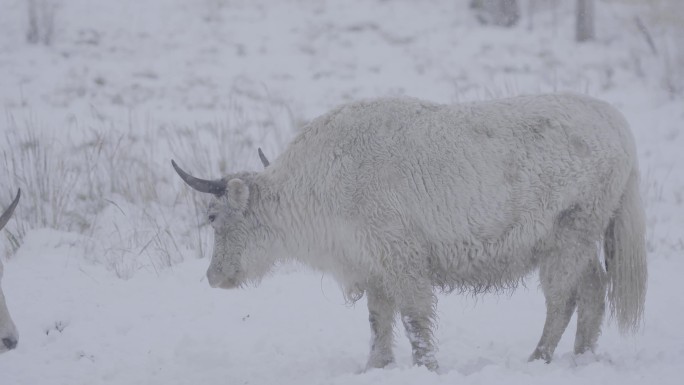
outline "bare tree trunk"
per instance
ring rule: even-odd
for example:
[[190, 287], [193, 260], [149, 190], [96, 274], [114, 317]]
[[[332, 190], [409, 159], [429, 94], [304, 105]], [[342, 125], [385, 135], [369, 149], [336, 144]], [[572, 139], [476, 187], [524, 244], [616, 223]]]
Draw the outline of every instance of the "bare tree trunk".
[[528, 25], [527, 27], [529, 31], [533, 30], [533, 24], [534, 14], [536, 10], [536, 0], [529, 0], [527, 9]]
[[520, 10], [517, 0], [471, 0], [469, 7], [475, 11], [477, 19], [483, 24], [490, 24], [507, 27], [510, 27], [516, 24], [520, 17]]
[[54, 20], [57, 7], [54, 0], [28, 0], [27, 4], [28, 8], [28, 27], [26, 37], [28, 42], [33, 44], [42, 43], [45, 45], [51, 45], [54, 33]]
[[29, 24], [27, 34], [27, 41], [30, 43], [35, 44], [39, 42], [38, 22], [37, 9], [36, 5], [35, 0], [28, 0], [28, 10]]
[[576, 15], [576, 41], [582, 42], [595, 39], [594, 20], [594, 0], [577, 0]]

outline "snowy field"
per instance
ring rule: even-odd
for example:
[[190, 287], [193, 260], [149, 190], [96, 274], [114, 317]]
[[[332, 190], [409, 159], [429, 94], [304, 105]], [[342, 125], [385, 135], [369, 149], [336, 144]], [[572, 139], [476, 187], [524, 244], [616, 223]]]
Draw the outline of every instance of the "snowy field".
[[[0, 356], [0, 385], [99, 384], [667, 384], [680, 383], [684, 362], [684, 298], [681, 287], [684, 257], [684, 31], [673, 24], [684, 17], [670, 9], [637, 5], [637, 1], [597, 1], [597, 41], [580, 45], [574, 43], [573, 2], [540, 0], [533, 15], [526, 11], [517, 27], [506, 29], [479, 26], [464, 0], [383, 1], [379, 0], [116, 0], [38, 0], [38, 44], [27, 44], [28, 16], [26, 0], [1, 0], [0, 5], [0, 101], [4, 115], [0, 122], [0, 207], [6, 208], [19, 187], [23, 198], [0, 240], [0, 255], [6, 267], [2, 285], [20, 336], [18, 349]], [[545, 314], [544, 299], [535, 276], [513, 294], [466, 297], [457, 295], [439, 296], [439, 374], [411, 365], [410, 345], [397, 328], [396, 363], [387, 369], [364, 371], [370, 337], [365, 298], [349, 306], [333, 279], [297, 266], [282, 266], [258, 287], [231, 291], [210, 289], [204, 276], [211, 251], [211, 233], [203, 221], [204, 199], [185, 186], [169, 165], [172, 158], [201, 178], [243, 169], [259, 170], [258, 146], [275, 159], [302, 123], [343, 102], [376, 96], [405, 95], [446, 103], [552, 91], [578, 91], [609, 101], [625, 114], [637, 139], [648, 224], [649, 282], [644, 328], [634, 336], [621, 336], [612, 322], [606, 320], [596, 355], [573, 356], [574, 320], [557, 349], [552, 364], [526, 362], [540, 336]], [[656, 54], [635, 22], [636, 15], [648, 28]]]

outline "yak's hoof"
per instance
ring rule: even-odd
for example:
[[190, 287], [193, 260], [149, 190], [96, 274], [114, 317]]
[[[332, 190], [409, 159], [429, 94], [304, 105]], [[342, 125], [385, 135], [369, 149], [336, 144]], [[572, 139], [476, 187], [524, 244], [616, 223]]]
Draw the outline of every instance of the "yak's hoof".
[[552, 354], [546, 351], [540, 350], [542, 349], [537, 348], [528, 359], [528, 362], [536, 361], [537, 360], [542, 360], [547, 364], [551, 363], [552, 358]]
[[392, 357], [370, 357], [366, 365], [366, 370], [375, 369], [379, 369], [384, 368], [394, 363], [394, 358]]

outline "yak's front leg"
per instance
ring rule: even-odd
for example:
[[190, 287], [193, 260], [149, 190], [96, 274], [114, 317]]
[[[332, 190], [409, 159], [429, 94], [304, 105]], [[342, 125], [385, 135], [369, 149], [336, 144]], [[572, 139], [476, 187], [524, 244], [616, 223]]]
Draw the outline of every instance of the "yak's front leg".
[[374, 368], [382, 368], [394, 362], [393, 347], [393, 329], [396, 310], [396, 306], [394, 300], [385, 294], [384, 290], [376, 288], [369, 288], [367, 291], [367, 298], [371, 331], [371, 349], [367, 365], [367, 369]]
[[438, 369], [438, 364], [435, 355], [435, 348], [433, 340], [433, 323], [434, 317], [435, 297], [430, 287], [424, 293], [420, 293], [414, 296], [409, 303], [401, 305], [401, 318], [412, 347], [412, 355], [414, 365], [424, 366], [430, 370], [434, 371]]

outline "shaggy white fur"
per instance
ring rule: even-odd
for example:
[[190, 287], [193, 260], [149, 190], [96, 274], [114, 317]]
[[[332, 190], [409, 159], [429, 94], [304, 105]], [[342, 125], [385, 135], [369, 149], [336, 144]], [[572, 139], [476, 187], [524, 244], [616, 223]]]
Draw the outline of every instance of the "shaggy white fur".
[[[17, 330], [11, 318], [5, 302], [5, 297], [0, 286], [0, 354], [16, 347], [18, 338]], [[3, 265], [0, 261], [0, 283], [1, 283], [3, 272]]]
[[[210, 205], [209, 217], [216, 231], [214, 254], [207, 274], [211, 286], [229, 288], [263, 277], [278, 259], [291, 258], [333, 275], [354, 299], [367, 292], [373, 343], [367, 367], [382, 367], [393, 361], [393, 326], [398, 312], [412, 344], [414, 363], [437, 369], [432, 331], [435, 317], [435, 288], [479, 293], [513, 287], [532, 270], [539, 269], [548, 312], [542, 336], [531, 358], [549, 360], [574, 311], [579, 311], [575, 353], [593, 350], [599, 336], [607, 288], [614, 316], [623, 330], [637, 328], [642, 316], [647, 277], [644, 232], [644, 216], [638, 189], [638, 169], [634, 140], [623, 116], [608, 104], [585, 96], [566, 94], [521, 97], [469, 104], [441, 105], [414, 99], [379, 99], [343, 105], [309, 123], [282, 154], [262, 172], [234, 174], [213, 183], [223, 186]], [[599, 263], [596, 243], [605, 240], [607, 272]]]
[[[6, 305], [4, 294], [2, 291], [2, 287], [0, 286], [0, 354], [15, 348], [18, 340], [18, 332], [10, 316], [9, 311]], [[0, 217], [0, 231], [2, 229], [10, 218], [20, 198], [20, 190], [10, 206]], [[1, 283], [4, 271], [4, 266], [0, 260], [0, 284]]]

